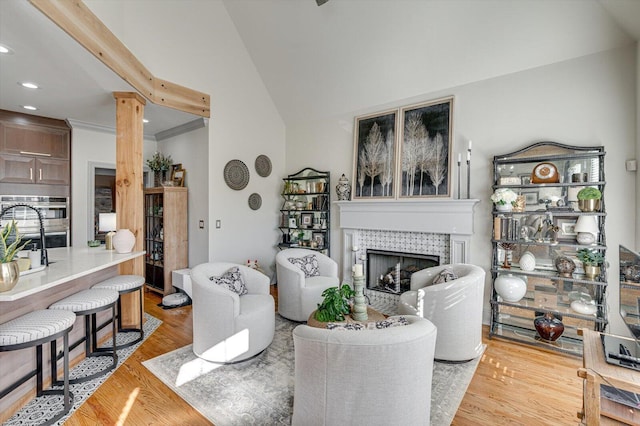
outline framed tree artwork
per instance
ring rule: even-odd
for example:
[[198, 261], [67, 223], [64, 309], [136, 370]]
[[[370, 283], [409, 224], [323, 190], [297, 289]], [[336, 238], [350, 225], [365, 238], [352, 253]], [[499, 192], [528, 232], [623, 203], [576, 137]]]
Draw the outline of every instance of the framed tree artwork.
[[451, 151], [453, 96], [424, 103], [405, 107], [401, 109], [401, 136], [399, 140], [399, 150], [400, 162], [398, 178], [399, 198], [440, 197], [451, 197]]
[[353, 189], [352, 199], [387, 198], [395, 198], [396, 160], [396, 142], [398, 110], [391, 110], [371, 115], [356, 117], [355, 121], [354, 142], [354, 173], [352, 181]]

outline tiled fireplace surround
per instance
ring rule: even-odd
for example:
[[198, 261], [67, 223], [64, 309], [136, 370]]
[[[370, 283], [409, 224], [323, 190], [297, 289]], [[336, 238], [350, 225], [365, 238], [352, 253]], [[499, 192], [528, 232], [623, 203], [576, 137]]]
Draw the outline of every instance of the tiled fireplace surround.
[[[400, 252], [439, 255], [441, 264], [470, 263], [470, 240], [473, 233], [473, 212], [478, 200], [472, 199], [430, 199], [432, 200], [406, 201], [341, 201], [335, 202], [339, 209], [339, 225], [342, 235], [340, 248], [342, 261], [341, 272], [345, 282], [352, 282], [351, 269], [354, 262], [363, 263], [367, 248]], [[365, 293], [374, 309], [389, 315], [396, 314], [399, 295], [365, 289]], [[357, 246], [357, 252], [352, 251]]]

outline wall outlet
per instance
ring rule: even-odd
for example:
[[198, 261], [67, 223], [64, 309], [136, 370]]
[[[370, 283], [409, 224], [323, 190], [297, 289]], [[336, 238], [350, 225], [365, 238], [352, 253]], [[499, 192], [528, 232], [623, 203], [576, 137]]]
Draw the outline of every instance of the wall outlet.
[[221, 220], [216, 220], [215, 225], [216, 228], [219, 229], [221, 228]]
[[626, 167], [626, 171], [637, 171], [637, 161], [635, 160], [627, 160], [625, 164]]
[[204, 229], [204, 220], [199, 220], [199, 227], [200, 229]]

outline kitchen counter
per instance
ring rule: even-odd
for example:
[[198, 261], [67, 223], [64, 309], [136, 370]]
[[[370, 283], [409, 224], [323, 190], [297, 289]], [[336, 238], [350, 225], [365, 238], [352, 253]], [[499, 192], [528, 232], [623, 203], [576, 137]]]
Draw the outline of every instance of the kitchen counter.
[[76, 279], [144, 255], [144, 251], [140, 251], [122, 254], [117, 253], [113, 250], [108, 251], [101, 247], [85, 247], [79, 248], [73, 247], [47, 249], [50, 265], [42, 271], [21, 276], [17, 284], [12, 290], [5, 292], [0, 292], [0, 302], [11, 302], [52, 288]]

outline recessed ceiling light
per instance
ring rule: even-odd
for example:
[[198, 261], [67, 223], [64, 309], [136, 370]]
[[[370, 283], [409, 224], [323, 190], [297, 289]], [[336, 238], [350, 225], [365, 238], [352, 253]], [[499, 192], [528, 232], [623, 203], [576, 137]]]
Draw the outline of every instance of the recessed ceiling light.
[[147, 119], [143, 119], [143, 123], [149, 123], [149, 120]]
[[34, 111], [38, 109], [37, 108], [33, 106], [29, 105], [23, 105], [25, 106], [21, 106], [25, 109]]
[[10, 47], [6, 46], [7, 45], [0, 44], [0, 54], [12, 54], [13, 52], [13, 51]]
[[40, 87], [36, 84], [31, 82], [18, 82], [18, 84], [19, 84], [23, 87], [31, 89], [37, 89]]

